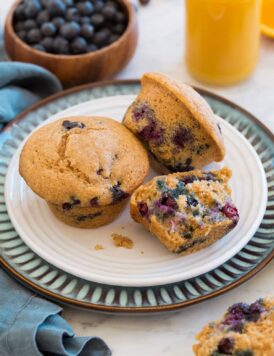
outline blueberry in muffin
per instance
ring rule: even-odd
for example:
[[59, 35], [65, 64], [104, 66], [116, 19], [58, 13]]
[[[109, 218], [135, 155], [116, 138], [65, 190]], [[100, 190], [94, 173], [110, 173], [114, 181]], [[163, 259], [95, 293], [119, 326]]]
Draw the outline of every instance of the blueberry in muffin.
[[123, 123], [128, 128], [143, 142], [149, 151], [153, 160], [160, 164], [162, 173], [188, 171], [195, 169], [199, 169], [211, 162], [216, 161], [220, 161], [224, 158], [225, 150], [221, 133], [215, 121], [214, 115], [211, 109], [204, 99], [193, 89], [189, 86], [172, 79], [163, 74], [157, 73], [145, 73], [141, 80], [141, 89], [136, 99], [128, 109], [124, 117]]
[[218, 171], [204, 172], [197, 170], [181, 173], [175, 173], [164, 176], [157, 176], [147, 183], [139, 187], [133, 194], [131, 198], [131, 216], [136, 222], [140, 223], [153, 234], [171, 251], [182, 255], [186, 255], [200, 250], [210, 245], [222, 237], [237, 225], [239, 218], [239, 214], [237, 209], [231, 199], [231, 191], [228, 185], [228, 181], [231, 176], [231, 171], [225, 167]]
[[198, 344], [193, 346], [193, 350], [196, 356], [221, 356], [225, 355], [240, 356], [270, 356], [274, 355], [274, 298], [265, 298], [258, 300], [251, 304], [243, 303], [237, 303], [229, 307], [222, 319], [208, 324], [203, 329], [197, 336]]
[[57, 218], [70, 225], [85, 228], [97, 227], [108, 223], [115, 219], [124, 207], [128, 197], [142, 182], [148, 171], [148, 158], [145, 149], [132, 133], [119, 123], [111, 119], [100, 117], [73, 117], [57, 120], [38, 129], [31, 135], [25, 144], [20, 156], [20, 174], [32, 190], [41, 197], [46, 200], [50, 208]]

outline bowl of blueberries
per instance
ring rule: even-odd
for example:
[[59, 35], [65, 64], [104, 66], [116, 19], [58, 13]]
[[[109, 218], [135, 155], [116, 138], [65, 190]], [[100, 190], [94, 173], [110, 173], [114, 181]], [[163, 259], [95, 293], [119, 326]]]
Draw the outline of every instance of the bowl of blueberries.
[[58, 77], [65, 87], [73, 86], [109, 78], [122, 69], [129, 61], [133, 55], [137, 45], [138, 33], [136, 12], [130, 1], [126, 0], [20, 0], [15, 3], [8, 14], [5, 25], [5, 45], [6, 51], [11, 60], [34, 63], [44, 67], [51, 71]]

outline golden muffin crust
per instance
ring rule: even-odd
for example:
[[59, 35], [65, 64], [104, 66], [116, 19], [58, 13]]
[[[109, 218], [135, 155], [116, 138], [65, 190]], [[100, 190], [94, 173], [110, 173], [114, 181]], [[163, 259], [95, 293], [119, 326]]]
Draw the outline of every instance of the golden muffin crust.
[[192, 170], [195, 168], [200, 168], [213, 161], [220, 161], [224, 158], [225, 150], [223, 141], [220, 130], [216, 122], [213, 112], [207, 103], [194, 89], [189, 86], [160, 73], [145, 73], [141, 80], [141, 89], [136, 99], [128, 109], [123, 120], [124, 125], [127, 127], [143, 141], [154, 159], [171, 172], [186, 171]]
[[87, 117], [83, 116], [60, 119], [44, 126], [35, 131], [26, 142], [21, 153], [19, 170], [21, 175], [32, 190], [49, 203], [63, 206], [67, 211], [74, 207], [90, 207], [114, 204], [130, 195], [142, 182], [147, 173], [149, 165], [146, 151], [142, 145], [131, 132], [119, 123], [111, 119], [102, 117]]
[[220, 356], [224, 355], [241, 356], [274, 356], [274, 297], [270, 298], [260, 299], [252, 304], [240, 303], [235, 304], [230, 307], [222, 319], [211, 323], [205, 326], [201, 332], [197, 336], [198, 344], [193, 346], [193, 350], [196, 356]]
[[135, 221], [142, 224], [153, 234], [171, 251], [180, 254], [185, 255], [199, 250], [210, 245], [234, 228], [238, 222], [239, 218], [238, 212], [231, 199], [231, 190], [227, 184], [232, 172], [228, 168], [224, 168], [218, 171], [204, 172], [198, 170], [182, 173], [177, 173], [156, 177], [146, 184], [139, 187], [133, 194], [131, 198], [131, 215]]

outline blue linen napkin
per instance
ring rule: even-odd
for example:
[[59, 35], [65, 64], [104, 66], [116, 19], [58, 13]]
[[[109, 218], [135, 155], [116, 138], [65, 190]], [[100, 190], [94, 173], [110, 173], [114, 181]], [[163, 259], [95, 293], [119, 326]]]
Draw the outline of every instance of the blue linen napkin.
[[[108, 356], [112, 353], [103, 340], [96, 337], [76, 337], [71, 327], [59, 314], [62, 308], [48, 301], [42, 299], [18, 284], [0, 268], [0, 356], [36, 356], [40, 355], [55, 356], [59, 355], [70, 356]], [[53, 74], [38, 66], [30, 64], [15, 62], [0, 62], [0, 126], [9, 121], [30, 105], [43, 98], [58, 91], [62, 88], [58, 80]], [[3, 132], [0, 136], [0, 141], [4, 134]]]
[[49, 71], [39, 66], [27, 63], [15, 62], [9, 62], [0, 62], [0, 127], [11, 120], [22, 111], [39, 100], [40, 100], [61, 90], [62, 87], [58, 79]]
[[71, 327], [59, 314], [62, 310], [62, 308], [48, 301], [42, 299], [26, 289], [13, 280], [0, 268], [0, 356], [36, 356], [40, 355], [55, 356], [60, 355], [77, 356], [107, 356], [111, 355], [111, 351], [102, 339], [96, 337], [75, 337]]

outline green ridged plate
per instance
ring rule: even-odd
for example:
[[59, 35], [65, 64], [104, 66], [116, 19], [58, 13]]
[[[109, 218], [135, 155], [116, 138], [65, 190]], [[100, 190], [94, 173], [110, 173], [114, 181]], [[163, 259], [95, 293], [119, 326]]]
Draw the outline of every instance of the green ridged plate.
[[184, 281], [161, 286], [135, 287], [112, 286], [84, 280], [63, 271], [50, 264], [34, 253], [22, 240], [13, 227], [8, 215], [4, 197], [4, 182], [10, 160], [17, 148], [25, 137], [39, 124], [54, 114], [74, 105], [97, 98], [116, 95], [138, 94], [139, 86], [139, 81], [113, 81], [97, 83], [72, 89], [53, 96], [35, 105], [21, 115], [6, 128], [0, 135], [0, 249], [1, 255], [0, 264], [22, 283], [46, 297], [59, 302], [90, 309], [114, 312], [155, 312], [180, 308], [220, 294], [240, 284], [252, 276], [265, 266], [273, 258], [274, 236], [274, 166], [273, 162], [274, 150], [273, 135], [250, 114], [236, 105], [204, 90], [199, 90], [212, 107], [215, 113], [226, 120], [245, 136], [257, 152], [265, 171], [268, 187], [268, 199], [266, 212], [259, 228], [247, 245], [237, 254], [225, 263], [212, 271]]

